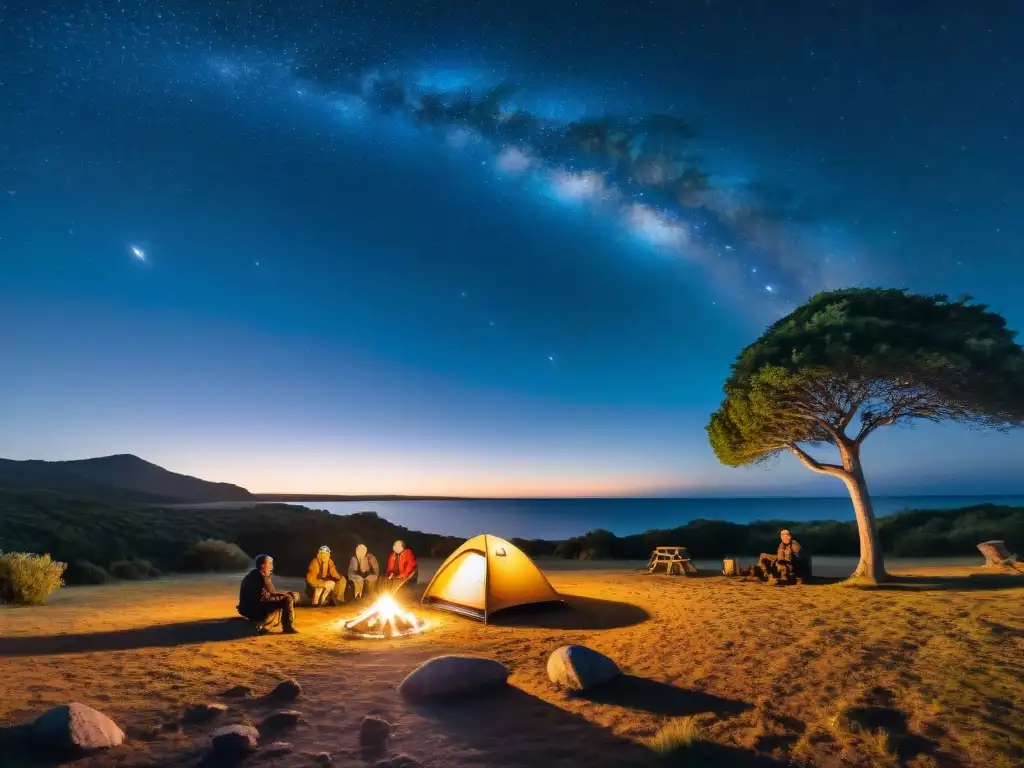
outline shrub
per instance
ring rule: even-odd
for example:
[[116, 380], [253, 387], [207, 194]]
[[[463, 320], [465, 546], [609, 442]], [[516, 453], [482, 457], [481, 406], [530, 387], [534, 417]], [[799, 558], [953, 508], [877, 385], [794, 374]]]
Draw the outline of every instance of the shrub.
[[37, 555], [29, 553], [17, 552], [13, 553], [0, 553], [0, 603], [35, 605], [44, 602], [51, 593], [63, 585], [62, 575], [67, 567], [65, 563], [53, 560], [49, 554]]
[[185, 552], [181, 561], [181, 570], [189, 572], [236, 572], [245, 570], [251, 566], [252, 559], [236, 544], [215, 539], [206, 539], [190, 546]]
[[650, 749], [656, 753], [665, 757], [682, 753], [693, 748], [705, 739], [705, 732], [693, 715], [668, 721], [647, 743]]
[[89, 561], [80, 560], [70, 563], [64, 575], [65, 584], [69, 586], [104, 584], [110, 580], [110, 574], [103, 568]]
[[141, 559], [136, 559], [132, 560], [122, 560], [111, 564], [109, 568], [109, 573], [117, 579], [128, 580], [144, 580], [156, 578], [161, 575], [160, 571], [153, 566], [149, 561]]

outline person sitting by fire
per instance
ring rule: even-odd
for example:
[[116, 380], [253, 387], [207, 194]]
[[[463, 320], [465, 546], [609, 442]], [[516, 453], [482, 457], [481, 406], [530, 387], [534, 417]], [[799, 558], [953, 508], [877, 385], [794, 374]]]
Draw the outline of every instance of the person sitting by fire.
[[273, 559], [268, 555], [262, 554], [255, 557], [254, 568], [242, 579], [237, 609], [240, 615], [256, 624], [257, 633], [264, 634], [283, 624], [283, 633], [294, 634], [298, 632], [294, 625], [294, 602], [299, 599], [299, 594], [294, 592], [280, 592], [275, 589], [270, 577], [273, 570]]
[[785, 583], [795, 581], [802, 584], [808, 575], [807, 560], [801, 546], [793, 537], [789, 530], [783, 529], [780, 535], [781, 540], [774, 563], [774, 575], [778, 581]]
[[307, 568], [306, 581], [306, 593], [312, 605], [336, 604], [343, 601], [347, 584], [345, 577], [340, 574], [331, 556], [330, 548], [322, 545]]
[[379, 577], [379, 565], [375, 556], [368, 552], [366, 545], [360, 544], [356, 547], [354, 556], [350, 559], [347, 574], [349, 580], [353, 585], [354, 599], [359, 600], [363, 595], [365, 590], [368, 595], [372, 595]]
[[404, 540], [396, 540], [393, 546], [393, 550], [388, 559], [387, 572], [388, 589], [391, 594], [395, 594], [407, 584], [416, 584], [418, 577], [418, 566], [414, 552], [405, 546]]

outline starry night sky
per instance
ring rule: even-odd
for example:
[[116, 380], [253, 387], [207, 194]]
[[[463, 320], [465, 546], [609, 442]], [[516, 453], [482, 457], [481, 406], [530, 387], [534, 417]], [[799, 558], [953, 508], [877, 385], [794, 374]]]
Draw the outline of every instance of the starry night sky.
[[[721, 0], [248, 2], [173, 0], [62, 1], [7, 6], [0, 35], [0, 457], [61, 459], [131, 452], [172, 469], [261, 491], [506, 495], [844, 492], [785, 458], [770, 472], [719, 467], [703, 430], [733, 358], [769, 322], [818, 290], [861, 283], [974, 296], [1024, 328], [1024, 184], [1024, 56], [1014, 50], [1024, 6], [1010, 1], [920, 3]], [[922, 427], [874, 436], [864, 450], [869, 480], [877, 492], [1024, 492], [1024, 437], [969, 433], [952, 427]]]

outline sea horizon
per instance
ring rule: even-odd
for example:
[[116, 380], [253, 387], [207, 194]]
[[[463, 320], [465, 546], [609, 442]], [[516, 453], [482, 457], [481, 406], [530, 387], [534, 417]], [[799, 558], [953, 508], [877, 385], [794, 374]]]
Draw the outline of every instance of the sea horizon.
[[[582, 535], [594, 529], [608, 530], [622, 537], [651, 530], [676, 528], [696, 519], [713, 519], [745, 524], [754, 522], [778, 520], [794, 523], [824, 520], [853, 521], [854, 515], [850, 498], [841, 496], [817, 496], [691, 497], [585, 498], [470, 499], [466, 498], [330, 500], [290, 500], [286, 503], [326, 510], [339, 515], [372, 512], [394, 524], [417, 531], [468, 538], [484, 532], [508, 538], [560, 540]], [[987, 504], [1024, 506], [1024, 494], [986, 495], [934, 495], [874, 496], [873, 500], [876, 516], [882, 517], [908, 509], [939, 509]]]

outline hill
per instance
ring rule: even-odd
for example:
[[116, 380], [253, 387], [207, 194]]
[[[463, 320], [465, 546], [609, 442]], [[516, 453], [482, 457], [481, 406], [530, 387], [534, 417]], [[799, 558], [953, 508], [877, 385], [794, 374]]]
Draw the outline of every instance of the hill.
[[0, 486], [12, 489], [53, 491], [110, 502], [128, 502], [175, 503], [252, 500], [252, 495], [245, 488], [227, 483], [212, 482], [170, 471], [130, 454], [67, 461], [17, 460], [0, 459]]

